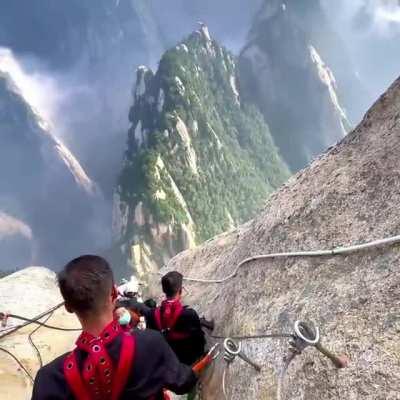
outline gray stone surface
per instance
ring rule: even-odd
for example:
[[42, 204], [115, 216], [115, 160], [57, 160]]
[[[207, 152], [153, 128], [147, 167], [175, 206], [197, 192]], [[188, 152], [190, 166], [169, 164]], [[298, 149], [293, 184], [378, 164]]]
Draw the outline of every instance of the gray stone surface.
[[[30, 318], [37, 316], [58, 304], [62, 301], [56, 281], [54, 272], [42, 267], [30, 267], [0, 279], [0, 312], [6, 312]], [[28, 400], [31, 396], [32, 384], [25, 374], [10, 356], [0, 351], [0, 400]], [[45, 364], [62, 354], [72, 349], [79, 332], [65, 332], [50, 330], [42, 327], [31, 337], [41, 353], [42, 360]], [[38, 357], [28, 340], [29, 333], [35, 329], [36, 325], [29, 325], [0, 340], [0, 346], [14, 354], [28, 370], [32, 376], [36, 375], [39, 365]], [[69, 313], [62, 307], [55, 312], [47, 322], [51, 325], [69, 328], [79, 327], [79, 323], [75, 316]], [[21, 321], [10, 318], [6, 327], [0, 327], [0, 337], [4, 334], [6, 328], [19, 325]]]
[[[311, 400], [343, 399], [391, 400], [400, 399], [399, 335], [400, 331], [400, 246], [393, 246], [364, 251], [346, 256], [308, 258], [253, 262], [241, 269], [236, 277], [224, 284], [184, 283], [190, 294], [186, 300], [208, 317], [216, 319], [216, 334], [231, 335], [276, 331], [291, 331], [295, 319], [311, 319], [320, 326], [323, 342], [334, 352], [347, 354], [351, 360], [350, 367], [337, 371], [330, 362], [314, 349], [309, 348], [291, 364], [284, 382], [282, 399]], [[270, 199], [258, 217], [235, 230], [220, 236], [198, 248], [181, 253], [170, 262], [166, 269], [177, 269], [187, 276], [205, 278], [223, 277], [231, 272], [239, 262], [248, 256], [272, 252], [323, 249], [359, 243], [400, 234], [400, 160], [400, 80], [397, 80], [366, 115], [360, 125], [340, 143], [295, 176]], [[265, 367], [260, 375], [240, 360], [234, 363], [228, 377], [231, 399], [277, 399], [277, 377], [283, 366], [283, 356], [287, 353], [288, 345], [287, 340], [261, 340], [243, 342], [245, 352]], [[215, 385], [205, 385], [204, 399], [222, 399], [220, 371]], [[216, 368], [222, 369], [221, 360]]]

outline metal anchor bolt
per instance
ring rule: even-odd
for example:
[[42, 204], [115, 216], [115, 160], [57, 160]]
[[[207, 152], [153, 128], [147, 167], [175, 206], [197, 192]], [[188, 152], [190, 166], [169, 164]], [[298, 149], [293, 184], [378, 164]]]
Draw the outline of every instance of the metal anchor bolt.
[[236, 357], [237, 356], [250, 365], [258, 372], [262, 371], [261, 370], [261, 366], [252, 360], [244, 354], [241, 350], [241, 343], [237, 344], [230, 338], [226, 338], [224, 341], [224, 347], [225, 351], [224, 358], [225, 359], [227, 363], [231, 363]]
[[347, 356], [343, 355], [339, 356], [334, 354], [323, 346], [320, 341], [320, 336], [318, 327], [310, 326], [304, 322], [296, 321], [295, 326], [295, 333], [298, 339], [303, 342], [302, 349], [299, 349], [300, 353], [305, 347], [309, 345], [313, 346], [320, 352], [324, 355], [334, 364], [336, 368], [344, 368], [348, 366], [349, 360]]

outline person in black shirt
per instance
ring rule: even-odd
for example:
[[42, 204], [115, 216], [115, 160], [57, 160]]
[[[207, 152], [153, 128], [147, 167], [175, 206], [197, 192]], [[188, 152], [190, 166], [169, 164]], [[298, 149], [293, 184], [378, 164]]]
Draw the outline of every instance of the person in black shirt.
[[161, 332], [176, 355], [179, 361], [187, 365], [192, 365], [204, 355], [206, 343], [199, 316], [196, 311], [191, 308], [182, 305], [181, 300], [183, 285], [183, 275], [176, 271], [172, 271], [163, 276], [161, 280], [162, 289], [167, 298], [162, 303], [160, 307], [152, 308], [133, 300], [128, 301], [121, 304], [126, 307], [136, 309], [146, 318], [147, 327]]
[[73, 352], [62, 356], [40, 369], [35, 379], [32, 400], [94, 400], [98, 399], [139, 400], [145, 399], [158, 400], [164, 399], [164, 388], [179, 394], [188, 393], [196, 386], [198, 373], [213, 360], [210, 355], [206, 356], [198, 366], [191, 368], [179, 361], [160, 333], [151, 330], [128, 332], [124, 331], [113, 315], [117, 295], [112, 272], [106, 260], [99, 256], [81, 256], [70, 262], [58, 276], [59, 286], [68, 311], [76, 314], [82, 326], [83, 331], [76, 342], [77, 346]]

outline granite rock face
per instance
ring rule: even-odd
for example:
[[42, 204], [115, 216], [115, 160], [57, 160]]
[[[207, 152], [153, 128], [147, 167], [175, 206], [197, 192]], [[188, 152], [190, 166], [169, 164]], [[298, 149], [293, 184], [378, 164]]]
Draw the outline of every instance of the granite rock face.
[[[73, 255], [88, 251], [88, 246], [93, 251], [100, 246], [93, 245], [97, 225], [101, 220], [101, 213], [103, 205], [103, 198], [96, 184], [88, 175], [76, 157], [70, 150], [54, 133], [51, 126], [29, 102], [26, 95], [11, 74], [2, 71], [3, 61], [7, 62], [8, 54], [0, 51], [0, 177], [1, 184], [0, 197], [0, 247], [5, 250], [0, 255], [1, 268], [11, 271], [33, 263], [58, 266]], [[15, 220], [20, 220], [24, 226], [22, 230], [23, 236], [31, 242], [28, 246], [20, 241], [21, 250], [14, 244], [5, 241], [5, 236], [15, 236], [16, 228], [22, 224]], [[100, 238], [104, 244], [106, 239]]]
[[[55, 273], [43, 267], [29, 267], [0, 279], [0, 311], [31, 318], [35, 317], [62, 302], [55, 278]], [[1, 337], [11, 328], [20, 325], [21, 321], [9, 318], [6, 327], [0, 327], [0, 347], [12, 352], [21, 362], [34, 378], [39, 368], [39, 359], [35, 350], [28, 341], [28, 335], [35, 329], [37, 325], [29, 325], [5, 337]], [[11, 357], [0, 350], [0, 396], [1, 400], [30, 399], [32, 387], [30, 380]], [[42, 327], [31, 336], [40, 353], [44, 364], [48, 363], [58, 356], [72, 349], [79, 332], [61, 332], [47, 329]], [[73, 314], [68, 314], [62, 306], [53, 313], [47, 322], [51, 325], [68, 328], [79, 327], [79, 322]], [[46, 317], [40, 320], [45, 321]]]
[[[348, 57], [336, 34], [329, 28], [329, 17], [325, 15], [319, 2], [312, 1], [280, 0], [273, 0], [263, 3], [253, 22], [246, 44], [241, 53], [239, 66], [240, 74], [240, 85], [243, 92], [243, 97], [255, 103], [262, 112], [271, 129], [274, 140], [292, 171], [296, 172], [310, 163], [315, 157], [342, 138], [352, 127], [351, 120], [355, 114], [359, 117], [353, 109], [356, 102], [349, 94], [357, 93], [358, 103], [362, 95]], [[340, 61], [331, 56], [333, 52]]]
[[[335, 352], [347, 354], [351, 360], [350, 366], [342, 370], [336, 370], [329, 361], [314, 349], [308, 349], [291, 364], [283, 384], [282, 399], [322, 400], [335, 399], [398, 399], [400, 391], [399, 341], [400, 323], [400, 260], [399, 245], [361, 251], [347, 256], [303, 258], [253, 262], [242, 268], [234, 278], [223, 284], [184, 283], [190, 294], [187, 301], [208, 317], [216, 320], [216, 334], [227, 335], [255, 334], [260, 332], [293, 331], [293, 322], [298, 319], [312, 319], [320, 328], [323, 342]], [[307, 168], [296, 175], [280, 190], [270, 198], [263, 212], [247, 224], [220, 236], [200, 247], [180, 254], [169, 263], [167, 269], [177, 269], [187, 276], [205, 278], [218, 278], [230, 274], [238, 263], [249, 256], [284, 251], [327, 249], [370, 241], [399, 234], [400, 230], [400, 167], [398, 154], [400, 150], [400, 80], [397, 80], [364, 117], [359, 126], [336, 146], [329, 150]], [[239, 360], [232, 365], [228, 379], [232, 399], [277, 399], [277, 379], [283, 368], [283, 357], [287, 352], [289, 343], [285, 340], [243, 341], [244, 352], [264, 366], [261, 375]], [[221, 384], [212, 386], [205, 384], [204, 399], [222, 398]], [[222, 372], [223, 360], [217, 363], [217, 374]], [[213, 378], [220, 383], [220, 375]]]

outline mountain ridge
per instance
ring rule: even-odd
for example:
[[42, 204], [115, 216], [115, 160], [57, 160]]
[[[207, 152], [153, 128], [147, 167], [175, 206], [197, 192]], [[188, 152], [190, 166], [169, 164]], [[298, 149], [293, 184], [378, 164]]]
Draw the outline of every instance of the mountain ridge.
[[[270, 126], [273, 137], [283, 156], [293, 172], [305, 167], [315, 156], [339, 140], [351, 130], [352, 124], [346, 110], [347, 104], [353, 112], [354, 101], [347, 101], [343, 106], [343, 84], [351, 85], [351, 93], [359, 93], [355, 74], [345, 73], [340, 69], [340, 80], [336, 80], [331, 68], [327, 64], [323, 53], [329, 53], [330, 47], [340, 48], [340, 54], [345, 54], [345, 49], [337, 44], [333, 46], [339, 40], [329, 28], [329, 24], [319, 4], [306, 3], [300, 6], [296, 1], [273, 0], [264, 3], [254, 20], [248, 36], [248, 42], [242, 50], [239, 59], [240, 85], [246, 100], [256, 104], [263, 114]], [[321, 36], [331, 45], [323, 47]], [[328, 57], [334, 61], [336, 57]]]
[[155, 74], [144, 66], [138, 69], [136, 86], [133, 94], [134, 104], [130, 112], [131, 128], [129, 132], [128, 149], [117, 192], [120, 201], [116, 207], [126, 216], [118, 219], [128, 221], [117, 236], [126, 236], [125, 242], [135, 246], [142, 241], [148, 257], [150, 248], [157, 261], [151, 268], [162, 265], [173, 255], [187, 247], [206, 240], [241, 221], [248, 219], [276, 187], [286, 179], [288, 172], [276, 149], [267, 126], [258, 111], [241, 100], [237, 82], [235, 61], [232, 55], [211, 38], [207, 27], [203, 24], [189, 38], [165, 53]]
[[[53, 134], [45, 120], [40, 117], [40, 110], [34, 110], [28, 102], [10, 74], [0, 71], [0, 119], [1, 139], [0, 176], [2, 183], [2, 192], [0, 198], [0, 210], [11, 217], [24, 221], [31, 231], [31, 247], [30, 254], [26, 254], [25, 264], [34, 262], [38, 259], [57, 265], [62, 258], [82, 250], [86, 246], [81, 241], [93, 236], [91, 232], [95, 225], [92, 219], [98, 216], [96, 208], [101, 207], [102, 201], [101, 194], [96, 185], [88, 176], [83, 168], [68, 148]], [[16, 263], [2, 266], [8, 270], [24, 266], [17, 251], [15, 255]], [[74, 221], [81, 219], [80, 227], [81, 231], [77, 235]], [[74, 239], [69, 238], [67, 243], [61, 240], [74, 230]], [[2, 262], [9, 263], [13, 256], [8, 256]], [[2, 247], [11, 244], [7, 241]], [[16, 186], [14, 175], [18, 178]]]

